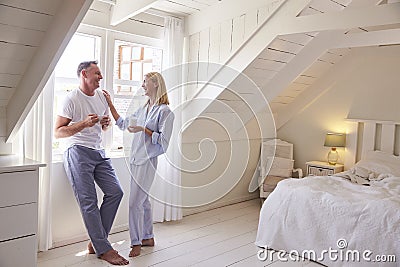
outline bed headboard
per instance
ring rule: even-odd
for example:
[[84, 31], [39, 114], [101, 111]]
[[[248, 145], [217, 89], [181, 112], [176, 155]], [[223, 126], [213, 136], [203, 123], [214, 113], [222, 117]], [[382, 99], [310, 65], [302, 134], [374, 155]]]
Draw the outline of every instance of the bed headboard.
[[346, 138], [346, 145], [345, 168], [348, 169], [361, 159], [366, 152], [372, 150], [377, 150], [386, 152], [398, 156], [400, 151], [400, 122], [388, 121], [367, 120], [355, 119], [346, 119], [349, 123], [349, 131]]

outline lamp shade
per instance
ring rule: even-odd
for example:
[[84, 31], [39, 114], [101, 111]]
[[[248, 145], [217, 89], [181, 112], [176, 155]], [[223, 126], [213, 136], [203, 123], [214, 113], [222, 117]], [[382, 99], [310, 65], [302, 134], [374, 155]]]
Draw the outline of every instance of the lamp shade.
[[329, 147], [345, 147], [346, 143], [346, 135], [341, 133], [327, 133], [325, 139], [325, 141], [324, 146]]

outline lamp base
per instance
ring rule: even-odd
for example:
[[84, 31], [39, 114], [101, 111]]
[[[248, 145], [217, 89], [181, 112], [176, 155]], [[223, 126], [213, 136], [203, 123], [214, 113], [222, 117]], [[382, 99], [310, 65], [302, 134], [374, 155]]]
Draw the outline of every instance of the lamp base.
[[338, 150], [337, 152], [336, 148], [332, 148], [329, 152], [327, 158], [328, 163], [331, 165], [336, 165], [337, 162], [339, 158]]

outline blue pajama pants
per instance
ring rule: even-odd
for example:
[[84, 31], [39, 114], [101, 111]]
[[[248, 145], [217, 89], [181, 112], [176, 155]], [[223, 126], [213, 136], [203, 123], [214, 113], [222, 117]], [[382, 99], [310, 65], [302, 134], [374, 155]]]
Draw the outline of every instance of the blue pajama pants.
[[[96, 253], [99, 256], [113, 248], [108, 240], [108, 235], [112, 226], [116, 213], [123, 196], [123, 192], [118, 179], [111, 164], [111, 160], [105, 157], [105, 150], [97, 150], [78, 145], [74, 145], [66, 150], [64, 154], [64, 166], [69, 180], [80, 208], [84, 223]], [[99, 210], [95, 182], [104, 193], [103, 201]]]
[[141, 245], [143, 239], [154, 238], [153, 229], [153, 222], [151, 206], [148, 195], [149, 191], [154, 179], [157, 166], [157, 157], [155, 157], [150, 159], [145, 163], [141, 165], [137, 165], [131, 164], [131, 176], [129, 206], [129, 226], [131, 245]]

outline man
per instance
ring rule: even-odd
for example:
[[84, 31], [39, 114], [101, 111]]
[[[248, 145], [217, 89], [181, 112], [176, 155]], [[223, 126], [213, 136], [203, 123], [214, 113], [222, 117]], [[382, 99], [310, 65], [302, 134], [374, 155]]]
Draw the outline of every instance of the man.
[[[56, 138], [67, 138], [68, 148], [64, 154], [64, 166], [81, 211], [82, 217], [91, 241], [88, 245], [89, 253], [96, 253], [99, 258], [115, 265], [126, 265], [130, 263], [115, 251], [108, 240], [108, 236], [123, 194], [120, 184], [111, 165], [111, 160], [105, 157], [105, 152], [101, 145], [102, 130], [105, 131], [110, 125], [110, 119], [108, 115], [108, 105], [101, 91], [97, 89], [102, 78], [101, 72], [96, 61], [87, 61], [79, 64], [77, 72], [80, 82], [80, 87], [69, 93], [57, 116], [54, 133]], [[98, 205], [95, 182], [104, 193], [103, 201], [99, 210]]]

